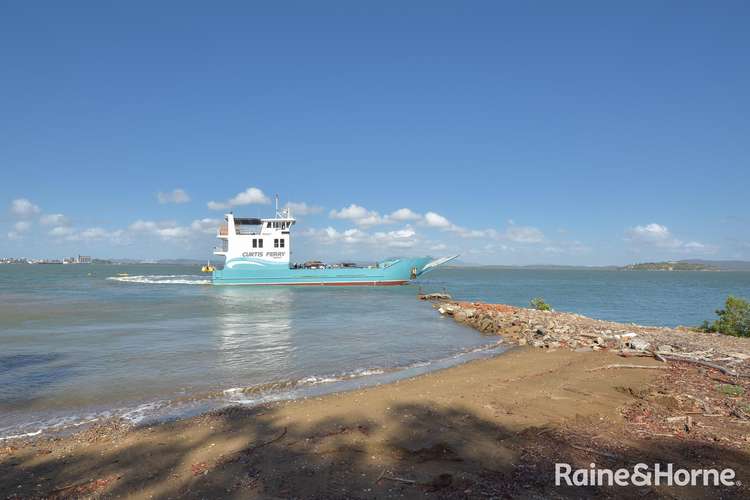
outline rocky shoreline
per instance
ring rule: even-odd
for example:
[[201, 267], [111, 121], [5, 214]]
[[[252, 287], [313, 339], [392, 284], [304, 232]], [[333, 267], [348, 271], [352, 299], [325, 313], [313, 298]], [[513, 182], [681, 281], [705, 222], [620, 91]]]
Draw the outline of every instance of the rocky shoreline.
[[576, 314], [551, 311], [544, 311], [499, 304], [453, 301], [445, 293], [419, 296], [424, 300], [429, 300], [441, 314], [478, 330], [485, 335], [500, 335], [506, 341], [519, 345], [526, 345], [551, 351], [565, 349], [581, 352], [592, 351], [614, 351], [623, 356], [651, 356], [663, 361], [683, 361], [700, 364], [718, 369], [731, 376], [750, 377], [750, 344], [747, 340], [715, 333], [696, 332], [683, 328], [652, 327], [598, 320]]

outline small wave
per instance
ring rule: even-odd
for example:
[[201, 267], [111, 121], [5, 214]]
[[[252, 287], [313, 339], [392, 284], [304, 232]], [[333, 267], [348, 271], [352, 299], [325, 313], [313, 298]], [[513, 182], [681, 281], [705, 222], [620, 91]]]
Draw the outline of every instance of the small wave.
[[[236, 387], [174, 399], [150, 401], [133, 406], [114, 408], [108, 410], [41, 421], [29, 422], [23, 425], [0, 429], [0, 441], [12, 439], [35, 437], [43, 433], [63, 431], [111, 418], [119, 418], [135, 425], [174, 418], [180, 418], [231, 405], [253, 406], [269, 402], [324, 395], [333, 392], [377, 385], [427, 373], [433, 370], [447, 368], [467, 361], [497, 354], [505, 350], [501, 341], [464, 350], [445, 358], [429, 361], [418, 361], [405, 366], [390, 368], [372, 367], [325, 375], [313, 375], [294, 380], [284, 380], [244, 387]], [[2, 436], [6, 431], [14, 434]]]
[[16, 439], [28, 437], [31, 437], [39, 435], [44, 431], [41, 428], [36, 431], [19, 434], [0, 437], [0, 441], [5, 440]]
[[135, 275], [133, 276], [114, 276], [106, 278], [109, 280], [129, 283], [150, 284], [179, 284], [202, 285], [206, 285], [211, 283], [211, 279], [200, 279], [193, 275]]
[[129, 409], [120, 414], [119, 417], [134, 424], [140, 423], [146, 419], [152, 414], [163, 408], [169, 404], [169, 401], [156, 401], [142, 404], [131, 409]]
[[[31, 422], [15, 428], [20, 431], [31, 427], [36, 429], [34, 431], [22, 432], [16, 434], [0, 436], [0, 441], [25, 438], [37, 436], [45, 432], [53, 432], [62, 431], [87, 425], [110, 417], [111, 412], [104, 412], [98, 415], [88, 415], [82, 416], [74, 415], [51, 419], [46, 421], [39, 421]], [[5, 430], [10, 428], [0, 430], [0, 434]]]

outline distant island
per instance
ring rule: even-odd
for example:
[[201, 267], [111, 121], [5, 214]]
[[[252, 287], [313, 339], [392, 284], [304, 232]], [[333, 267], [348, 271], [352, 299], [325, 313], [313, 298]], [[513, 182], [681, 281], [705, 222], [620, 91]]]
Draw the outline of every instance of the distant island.
[[712, 271], [720, 271], [721, 269], [712, 265], [703, 263], [684, 261], [667, 261], [663, 262], [653, 262], [637, 263], [624, 266], [618, 269], [626, 271]]
[[692, 259], [688, 260], [677, 260], [635, 263], [622, 266], [614, 265], [603, 266], [599, 265], [586, 266], [582, 265], [556, 265], [544, 264], [522, 265], [485, 265], [459, 261], [445, 266], [449, 268], [470, 268], [475, 267], [489, 269], [523, 270], [594, 271], [715, 271], [750, 272], [750, 261], [730, 260], [713, 260]]

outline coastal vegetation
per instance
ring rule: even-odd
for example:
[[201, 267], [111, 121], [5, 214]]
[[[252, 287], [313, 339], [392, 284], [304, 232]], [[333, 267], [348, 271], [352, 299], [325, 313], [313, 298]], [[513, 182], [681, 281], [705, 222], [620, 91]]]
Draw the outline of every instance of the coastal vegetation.
[[531, 307], [537, 310], [544, 311], [551, 311], [552, 307], [547, 303], [545, 301], [542, 297], [536, 297], [531, 299], [530, 303]]
[[706, 321], [698, 328], [699, 331], [710, 332], [715, 332], [738, 337], [750, 337], [750, 303], [746, 300], [736, 297], [730, 295], [726, 300], [724, 308], [716, 310], [718, 318], [712, 322]]

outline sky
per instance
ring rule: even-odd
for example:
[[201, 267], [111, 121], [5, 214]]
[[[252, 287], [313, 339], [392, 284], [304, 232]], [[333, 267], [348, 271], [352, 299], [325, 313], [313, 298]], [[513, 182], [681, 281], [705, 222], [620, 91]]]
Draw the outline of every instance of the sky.
[[298, 220], [293, 242], [293, 260], [377, 259], [395, 256], [456, 254], [468, 263], [604, 265], [667, 259], [750, 259], [750, 3], [745, 1], [519, 2], [419, 2], [95, 2], [1, 2], [0, 19], [0, 256], [54, 258], [85, 253], [104, 258], [210, 258], [218, 223], [227, 209], [244, 216], [273, 216], [273, 195], [291, 205]]

